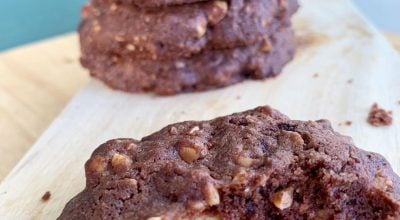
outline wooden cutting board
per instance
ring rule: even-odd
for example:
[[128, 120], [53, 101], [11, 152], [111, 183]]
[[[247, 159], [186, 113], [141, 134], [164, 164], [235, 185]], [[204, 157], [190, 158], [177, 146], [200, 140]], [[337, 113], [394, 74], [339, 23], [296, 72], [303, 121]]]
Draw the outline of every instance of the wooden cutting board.
[[[398, 174], [400, 170], [400, 116], [400, 104], [400, 57], [384, 38], [370, 25], [365, 21], [347, 0], [303, 0], [301, 9], [294, 20], [298, 44], [298, 51], [295, 58], [278, 78], [262, 81], [250, 81], [223, 89], [203, 93], [187, 94], [170, 97], [158, 97], [151, 95], [135, 95], [110, 90], [97, 81], [92, 80], [78, 93], [60, 115], [0, 185], [0, 219], [56, 219], [66, 202], [84, 188], [83, 164], [98, 145], [109, 139], [119, 137], [129, 137], [140, 138], [170, 123], [189, 119], [193, 120], [207, 119], [267, 104], [276, 108], [295, 119], [314, 119], [327, 118], [331, 120], [334, 128], [340, 132], [353, 137], [356, 145], [364, 149], [382, 153], [391, 163]], [[395, 119], [393, 126], [383, 128], [375, 128], [368, 125], [365, 120], [370, 106], [374, 101], [393, 111]], [[53, 194], [48, 202], [43, 202], [39, 199], [47, 190]], [[353, 122], [352, 126], [338, 125], [348, 120]]]

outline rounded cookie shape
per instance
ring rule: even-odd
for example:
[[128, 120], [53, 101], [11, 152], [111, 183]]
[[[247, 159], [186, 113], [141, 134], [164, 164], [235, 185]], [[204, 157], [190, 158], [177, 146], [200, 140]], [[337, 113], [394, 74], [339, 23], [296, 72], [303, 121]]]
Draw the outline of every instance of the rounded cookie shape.
[[185, 57], [189, 57], [204, 50], [213, 49], [226, 49], [253, 44], [271, 33], [276, 26], [289, 26], [289, 21], [291, 16], [297, 8], [296, 0], [291, 0], [286, 4], [280, 5], [278, 0], [269, 0], [263, 1], [255, 0], [209, 1], [195, 4], [163, 8], [159, 10], [146, 10], [130, 5], [116, 5], [112, 7], [108, 4], [99, 2], [95, 0], [86, 12], [79, 30], [82, 46], [88, 46], [95, 47], [97, 51], [118, 53], [122, 55], [128, 55], [140, 59], [147, 59], [162, 60]]
[[354, 146], [351, 139], [335, 132], [327, 120], [311, 121], [295, 121], [268, 107], [259, 107], [255, 109], [218, 118], [208, 121], [188, 121], [170, 125], [140, 140], [126, 139], [111, 140], [97, 148], [85, 165], [86, 177], [86, 188], [67, 204], [59, 219], [146, 219], [150, 220], [171, 219], [213, 219], [217, 220], [242, 219], [328, 219], [400, 219], [400, 178], [394, 173], [389, 164], [381, 155], [361, 150]]
[[271, 38], [267, 38], [259, 42], [255, 45], [223, 50], [208, 50], [189, 58], [185, 58], [161, 61], [135, 59], [127, 56], [120, 56], [116, 54], [109, 53], [103, 54], [88, 48], [83, 47], [81, 60], [83, 65], [90, 70], [91, 75], [101, 80], [111, 87], [117, 89], [132, 92], [154, 92], [161, 95], [170, 95], [183, 92], [198, 91], [213, 89], [237, 83], [246, 79], [261, 79], [275, 76], [280, 73], [285, 64], [292, 59], [294, 52], [294, 37], [291, 29], [283, 28], [275, 33]]
[[158, 7], [176, 5], [189, 4], [198, 2], [207, 1], [211, 1], [209, 0], [122, 0], [121, 2], [134, 4], [138, 6], [139, 7]]

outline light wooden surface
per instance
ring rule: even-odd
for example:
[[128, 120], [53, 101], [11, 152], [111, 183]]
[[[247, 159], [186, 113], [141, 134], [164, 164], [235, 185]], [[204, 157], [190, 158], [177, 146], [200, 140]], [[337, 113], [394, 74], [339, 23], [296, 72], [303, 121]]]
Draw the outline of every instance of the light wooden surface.
[[[302, 0], [303, 9], [295, 17], [295, 27], [298, 35], [299, 47], [295, 60], [286, 67], [283, 74], [275, 79], [258, 82], [247, 82], [224, 89], [204, 93], [188, 94], [164, 98], [147, 95], [135, 95], [112, 91], [96, 81], [91, 81], [82, 89], [1, 184], [0, 189], [0, 219], [54, 219], [59, 215], [65, 203], [84, 187], [83, 165], [95, 147], [108, 139], [118, 137], [130, 137], [139, 138], [172, 122], [190, 119], [209, 119], [213, 117], [247, 109], [260, 105], [269, 104], [295, 119], [309, 119], [330, 118], [335, 129], [342, 133], [353, 137], [356, 144], [364, 149], [379, 152], [389, 159], [396, 171], [400, 172], [400, 118], [395, 116], [400, 115], [400, 71], [400, 57], [384, 38], [373, 28], [358, 16], [351, 4], [346, 0]], [[6, 123], [15, 124], [16, 131], [31, 138], [39, 133], [44, 127], [44, 120], [48, 123], [61, 108], [62, 104], [87, 80], [83, 71], [74, 60], [78, 56], [76, 40], [73, 35], [39, 47], [34, 56], [21, 49], [0, 56], [0, 76], [12, 82], [0, 81], [1, 88], [8, 92], [0, 95], [2, 104], [1, 109], [8, 117]], [[368, 125], [365, 119], [371, 104], [376, 101], [394, 112], [395, 120], [394, 125], [386, 128], [375, 128]], [[18, 135], [10, 132], [7, 126], [2, 124], [2, 131], [7, 130], [2, 142], [12, 137], [17, 141]], [[52, 191], [50, 202], [42, 203], [39, 198], [47, 191]], [[21, 86], [20, 81], [30, 77], [38, 82], [33, 85]], [[14, 100], [21, 100], [22, 105], [12, 109], [7, 105]], [[338, 126], [346, 120], [354, 122], [351, 126]], [[40, 111], [41, 107], [54, 108], [50, 113]], [[26, 121], [38, 127], [27, 127]], [[14, 80], [7, 72], [19, 77]], [[10, 93], [17, 86], [22, 89]], [[3, 147], [11, 152], [11, 145]], [[354, 79], [352, 84], [346, 83], [350, 79]], [[22, 96], [30, 93], [32, 97]], [[63, 81], [59, 82], [61, 74]]]
[[78, 61], [79, 53], [77, 36], [72, 34], [21, 48], [0, 54], [0, 149], [2, 153], [0, 155], [0, 180], [2, 180], [5, 176], [32, 145], [39, 136], [49, 125], [61, 111], [76, 92], [80, 88], [87, 83], [88, 79], [87, 73], [80, 67]]

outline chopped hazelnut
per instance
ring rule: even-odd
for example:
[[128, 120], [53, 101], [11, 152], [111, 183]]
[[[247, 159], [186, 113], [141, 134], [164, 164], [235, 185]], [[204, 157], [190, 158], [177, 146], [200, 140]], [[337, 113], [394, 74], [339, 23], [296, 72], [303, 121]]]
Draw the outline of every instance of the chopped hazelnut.
[[206, 208], [205, 203], [201, 201], [189, 201], [188, 203], [188, 207], [193, 210], [202, 211]]
[[247, 173], [244, 169], [240, 169], [240, 171], [234, 176], [232, 180], [232, 184], [237, 185], [246, 184], [248, 182]]
[[135, 51], [136, 47], [132, 44], [127, 44], [126, 47], [127, 50], [131, 51]]
[[290, 207], [292, 205], [293, 201], [293, 188], [289, 187], [290, 188], [287, 188], [278, 192], [277, 192], [272, 196], [271, 201], [278, 209], [283, 210]]
[[220, 202], [219, 192], [218, 191], [212, 183], [208, 182], [203, 189], [203, 193], [205, 197], [206, 201], [206, 203], [210, 206], [218, 205]]
[[201, 22], [200, 22], [196, 24], [196, 29], [197, 37], [201, 37], [205, 35], [207, 26], [207, 22], [205, 21]]
[[124, 38], [123, 37], [119, 35], [115, 35], [114, 38], [115, 41], [119, 42], [123, 42], [124, 40]]
[[382, 174], [377, 174], [375, 178], [376, 178], [376, 180], [378, 188], [384, 191], [388, 191], [393, 189], [393, 181], [391, 180], [387, 177], [380, 175]]
[[128, 169], [132, 162], [131, 157], [130, 159], [127, 155], [119, 154], [121, 153], [117, 153], [113, 155], [111, 162], [113, 168], [119, 170], [119, 169], [124, 170]]
[[253, 159], [249, 157], [245, 156], [239, 156], [237, 160], [237, 163], [242, 166], [248, 168], [249, 166], [250, 168], [253, 163]]
[[192, 134], [196, 134], [199, 130], [200, 132], [200, 128], [198, 126], [194, 126], [194, 127], [190, 129], [189, 134], [194, 135]]
[[130, 178], [126, 179], [125, 179], [128, 183], [134, 187], [137, 187], [138, 183], [136, 179]]
[[116, 63], [117, 61], [118, 63], [119, 59], [117, 56], [112, 56], [111, 60], [112, 58], [112, 62]]
[[162, 220], [162, 217], [160, 216], [156, 217], [152, 217], [146, 219], [148, 220]]
[[170, 133], [174, 135], [178, 134], [178, 131], [176, 127], [172, 126], [169, 131]]
[[185, 67], [186, 65], [184, 62], [180, 61], [176, 61], [175, 63], [175, 67], [179, 69], [181, 69]]
[[90, 171], [98, 173], [101, 173], [105, 171], [107, 164], [107, 162], [105, 158], [97, 155], [89, 161], [89, 163], [88, 167]]
[[136, 148], [136, 144], [132, 143], [128, 143], [130, 144], [126, 145], [125, 149], [128, 150], [128, 151], [133, 149]]
[[264, 37], [264, 40], [263, 38], [262, 43], [260, 49], [262, 52], [266, 52], [270, 51], [272, 46], [269, 38], [268, 37]]
[[198, 159], [200, 156], [199, 152], [195, 149], [191, 147], [180, 147], [179, 152], [180, 157], [185, 161], [185, 162], [190, 163]]
[[280, 136], [278, 138], [279, 144], [283, 145], [284, 146], [293, 146], [300, 147], [304, 145], [305, 143], [302, 136], [297, 132], [289, 131], [282, 131]]
[[211, 9], [209, 13], [208, 14], [208, 18], [211, 24], [215, 25], [216, 24], [220, 22], [226, 15], [228, 10], [228, 6], [227, 2], [223, 1], [214, 1]]
[[118, 7], [115, 3], [112, 3], [110, 7], [110, 11], [116, 11]]
[[256, 186], [260, 186], [264, 187], [266, 185], [268, 178], [266, 175], [262, 174], [262, 175], [256, 178]]
[[209, 215], [205, 215], [203, 214], [199, 216], [195, 216], [191, 219], [196, 220], [218, 220], [222, 219], [220, 217], [215, 215], [216, 216]]
[[95, 8], [92, 9], [94, 10], [92, 10], [94, 15], [98, 17], [99, 16], [101, 15], [101, 11]]
[[96, 19], [92, 24], [92, 28], [93, 32], [97, 32], [101, 31], [101, 27], [98, 21]]
[[268, 20], [263, 20], [262, 22], [262, 26], [265, 28], [269, 25], [270, 21]]

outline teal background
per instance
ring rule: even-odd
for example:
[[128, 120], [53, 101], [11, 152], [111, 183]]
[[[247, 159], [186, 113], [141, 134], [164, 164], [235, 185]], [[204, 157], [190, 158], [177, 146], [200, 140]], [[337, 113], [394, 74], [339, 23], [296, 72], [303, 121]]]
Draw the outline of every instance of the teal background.
[[45, 38], [76, 30], [79, 23], [81, 6], [87, 1], [85, 0], [0, 0], [0, 51], [23, 44]]
[[[0, 51], [27, 43], [69, 32], [75, 31], [79, 23], [80, 13], [80, 8], [87, 0], [0, 0]], [[400, 0], [352, 0], [368, 18], [378, 27], [386, 31], [396, 32], [400, 33]]]

